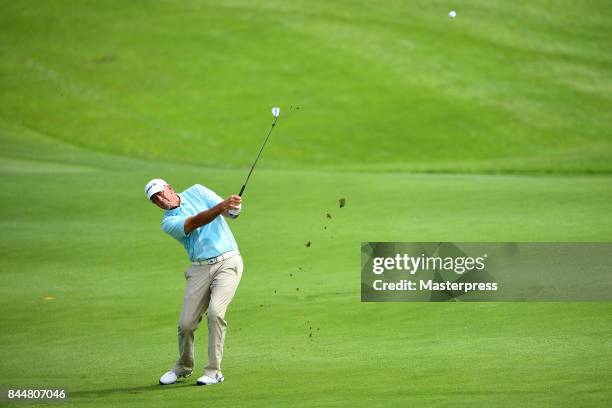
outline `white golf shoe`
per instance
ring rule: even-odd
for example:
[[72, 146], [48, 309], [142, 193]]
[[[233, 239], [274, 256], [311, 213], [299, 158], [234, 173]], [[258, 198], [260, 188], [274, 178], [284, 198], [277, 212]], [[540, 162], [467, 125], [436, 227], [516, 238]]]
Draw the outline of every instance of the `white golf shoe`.
[[160, 377], [159, 382], [160, 385], [167, 385], [176, 383], [179, 377], [188, 377], [192, 374], [185, 375], [181, 375], [181, 376], [177, 375], [174, 371], [168, 371]]
[[197, 379], [197, 384], [200, 385], [210, 385], [220, 383], [224, 381], [224, 377], [220, 374], [216, 374], [215, 378], [205, 375]]
[[160, 385], [167, 385], [176, 383], [178, 379], [178, 376], [172, 371], [168, 371], [160, 377], [159, 381]]

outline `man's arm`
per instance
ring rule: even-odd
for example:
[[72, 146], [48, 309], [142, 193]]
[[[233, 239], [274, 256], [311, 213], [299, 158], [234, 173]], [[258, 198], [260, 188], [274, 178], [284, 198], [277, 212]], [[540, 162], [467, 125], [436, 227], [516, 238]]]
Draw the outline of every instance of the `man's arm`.
[[237, 208], [241, 201], [241, 197], [233, 194], [232, 196], [209, 209], [201, 212], [196, 215], [186, 219], [184, 225], [184, 231], [187, 236], [192, 231], [211, 222], [218, 216], [222, 214], [231, 208]]

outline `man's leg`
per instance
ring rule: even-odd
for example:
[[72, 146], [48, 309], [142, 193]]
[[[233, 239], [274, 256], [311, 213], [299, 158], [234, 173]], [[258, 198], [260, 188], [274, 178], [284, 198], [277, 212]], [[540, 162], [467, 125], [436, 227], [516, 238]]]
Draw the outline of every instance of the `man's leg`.
[[243, 262], [240, 255], [235, 255], [219, 264], [219, 268], [213, 271], [213, 280], [211, 286], [211, 290], [210, 303], [208, 309], [208, 361], [203, 374], [215, 379], [217, 374], [221, 375], [221, 362], [223, 355], [223, 350], [227, 324], [224, 318], [228, 306], [233, 298], [241, 278], [243, 269]]
[[196, 330], [204, 312], [208, 306], [211, 294], [210, 289], [211, 266], [207, 265], [200, 266], [192, 266], [185, 272], [186, 282], [183, 306], [179, 321], [178, 332], [178, 340], [180, 357], [172, 370], [179, 376], [185, 376], [190, 375], [194, 367], [194, 333]]

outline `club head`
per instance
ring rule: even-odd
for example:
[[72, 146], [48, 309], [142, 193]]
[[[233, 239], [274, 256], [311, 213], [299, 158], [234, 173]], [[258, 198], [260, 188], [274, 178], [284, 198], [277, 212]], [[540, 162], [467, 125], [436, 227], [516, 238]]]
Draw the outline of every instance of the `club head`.
[[272, 113], [275, 118], [277, 118], [279, 116], [280, 112], [280, 108], [278, 107], [273, 107], [272, 109]]

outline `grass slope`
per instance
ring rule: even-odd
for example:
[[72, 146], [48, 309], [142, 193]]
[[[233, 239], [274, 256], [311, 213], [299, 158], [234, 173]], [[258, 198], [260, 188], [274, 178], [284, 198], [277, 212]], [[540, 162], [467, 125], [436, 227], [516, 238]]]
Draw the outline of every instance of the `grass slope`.
[[284, 115], [264, 166], [279, 168], [322, 168], [383, 171], [470, 172], [609, 172], [612, 168], [612, 56], [612, 21], [606, 1], [539, 1], [520, 4], [497, 1], [463, 1], [456, 20], [447, 19], [447, 1], [383, 2], [242, 1], [142, 2], [109, 1], [101, 3], [39, 1], [35, 2], [3, 2], [0, 18], [0, 101], [2, 117], [67, 142], [105, 152], [210, 165], [245, 166], [269, 124], [269, 106], [281, 105]]

